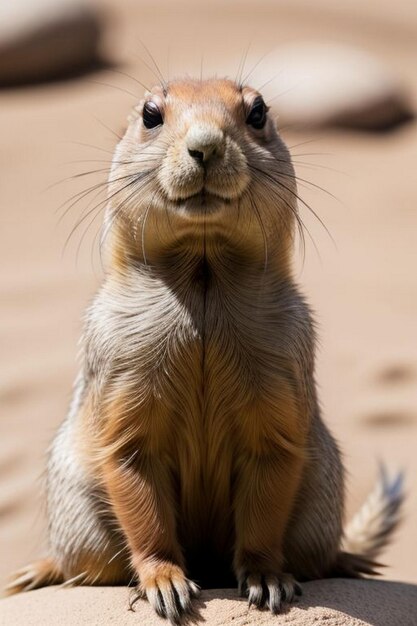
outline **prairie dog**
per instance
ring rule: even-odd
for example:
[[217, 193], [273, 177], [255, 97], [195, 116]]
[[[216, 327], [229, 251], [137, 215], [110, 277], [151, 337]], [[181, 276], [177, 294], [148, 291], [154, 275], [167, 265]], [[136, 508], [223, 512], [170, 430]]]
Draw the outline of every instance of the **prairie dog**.
[[134, 110], [125, 134], [116, 149], [109, 179], [105, 229], [109, 234], [106, 278], [86, 316], [82, 363], [70, 410], [52, 445], [48, 467], [49, 556], [18, 573], [9, 588], [12, 592], [54, 583], [109, 584], [135, 582], [139, 594], [146, 596], [157, 612], [177, 624], [190, 610], [199, 586], [237, 586], [252, 604], [276, 613], [301, 590], [297, 581], [336, 575], [358, 576], [374, 573], [374, 559], [396, 523], [402, 496], [399, 482], [384, 481], [343, 540], [344, 471], [337, 445], [320, 417], [314, 378], [315, 333], [311, 313], [293, 278], [291, 260], [297, 215], [296, 179], [290, 155], [259, 92], [228, 80], [184, 80], [154, 88]]

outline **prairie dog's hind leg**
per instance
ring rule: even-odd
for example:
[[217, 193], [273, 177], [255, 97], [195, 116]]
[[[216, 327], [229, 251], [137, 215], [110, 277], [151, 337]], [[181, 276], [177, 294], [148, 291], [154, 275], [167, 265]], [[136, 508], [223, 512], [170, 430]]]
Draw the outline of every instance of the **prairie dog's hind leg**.
[[87, 477], [75, 452], [74, 439], [74, 416], [70, 414], [59, 430], [52, 446], [48, 465], [47, 486], [47, 502], [49, 555], [22, 568], [11, 577], [5, 593], [12, 594], [54, 584], [107, 584], [128, 583], [132, 576], [128, 563], [127, 550], [122, 535], [104, 502], [98, 490]]
[[74, 583], [103, 584], [128, 583], [132, 575], [129, 566], [127, 547], [117, 523], [98, 486], [87, 476], [77, 455], [74, 443], [75, 419], [67, 419], [58, 432], [53, 444], [48, 465], [47, 483], [48, 534], [50, 550], [50, 557], [62, 574], [65, 582], [73, 579]]
[[34, 562], [24, 567], [17, 571], [11, 576], [5, 589], [6, 595], [10, 595], [24, 591], [29, 591], [44, 586], [62, 583], [64, 582], [62, 574], [54, 562], [50, 558], [45, 558]]
[[326, 577], [331, 572], [339, 552], [342, 534], [344, 491], [344, 473], [340, 453], [335, 441], [317, 413], [313, 421], [309, 439], [310, 457], [305, 466], [291, 521], [286, 534], [284, 545], [284, 556], [287, 568], [299, 581]]

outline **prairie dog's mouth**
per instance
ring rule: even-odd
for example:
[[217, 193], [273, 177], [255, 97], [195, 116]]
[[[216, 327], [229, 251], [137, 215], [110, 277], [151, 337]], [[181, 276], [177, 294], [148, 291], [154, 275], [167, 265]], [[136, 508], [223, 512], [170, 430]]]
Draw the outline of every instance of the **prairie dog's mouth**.
[[227, 199], [217, 194], [210, 192], [205, 188], [198, 192], [184, 198], [183, 201], [193, 200], [199, 201], [203, 204], [207, 204], [209, 202], [213, 199], [224, 200], [226, 203]]
[[204, 214], [216, 212], [230, 203], [232, 199], [221, 197], [221, 196], [208, 191], [204, 187], [202, 190], [189, 196], [172, 202], [176, 208], [195, 214], [194, 215], [199, 213]]
[[179, 203], [193, 199], [200, 200], [203, 202], [208, 202], [212, 199], [222, 200], [226, 203], [239, 198], [241, 194], [234, 186], [231, 190], [230, 188], [222, 189], [218, 186], [211, 185], [205, 180], [198, 190], [193, 190], [187, 194], [183, 191], [175, 197], [175, 194], [172, 198], [172, 194], [167, 194], [169, 199], [175, 203]]

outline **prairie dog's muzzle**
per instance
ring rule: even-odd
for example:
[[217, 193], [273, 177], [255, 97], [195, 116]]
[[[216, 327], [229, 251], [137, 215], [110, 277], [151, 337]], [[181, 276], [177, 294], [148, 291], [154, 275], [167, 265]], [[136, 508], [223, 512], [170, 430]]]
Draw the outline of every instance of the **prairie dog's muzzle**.
[[225, 139], [224, 132], [218, 127], [213, 125], [202, 123], [196, 123], [191, 126], [187, 133], [185, 140], [189, 155], [200, 163], [206, 162], [214, 156], [222, 156], [225, 148]]

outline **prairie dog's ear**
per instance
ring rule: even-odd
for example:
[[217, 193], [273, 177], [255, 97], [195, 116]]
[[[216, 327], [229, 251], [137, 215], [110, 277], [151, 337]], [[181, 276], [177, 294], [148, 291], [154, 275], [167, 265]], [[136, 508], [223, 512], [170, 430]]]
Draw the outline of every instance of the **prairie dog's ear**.
[[270, 112], [270, 117], [272, 120], [274, 126], [277, 131], [279, 130], [279, 115], [270, 109], [271, 113]]
[[132, 109], [127, 118], [127, 124], [125, 124], [124, 129], [125, 132], [131, 123], [133, 123], [138, 119], [140, 115], [139, 111], [137, 107], [134, 107], [136, 108]]
[[138, 118], [142, 116], [143, 109], [144, 105], [148, 100], [156, 98], [157, 102], [162, 106], [165, 99], [166, 94], [163, 89], [159, 86], [154, 86], [151, 91], [146, 91], [141, 99], [134, 107], [130, 113], [128, 117], [128, 124], [135, 122]]
[[[141, 115], [142, 113], [144, 103], [149, 94], [149, 92], [147, 92], [144, 97], [133, 108], [128, 116], [127, 121], [128, 125], [135, 122]], [[126, 132], [127, 128], [125, 128]]]

